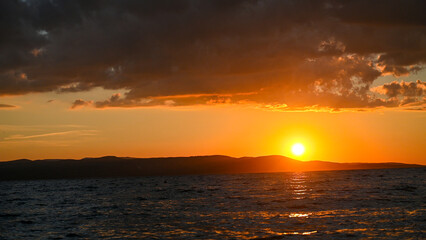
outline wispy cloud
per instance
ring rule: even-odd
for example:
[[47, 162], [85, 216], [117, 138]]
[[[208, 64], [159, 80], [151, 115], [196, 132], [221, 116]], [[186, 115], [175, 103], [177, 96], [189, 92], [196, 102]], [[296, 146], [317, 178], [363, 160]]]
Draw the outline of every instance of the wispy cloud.
[[1, 146], [2, 145], [9, 145], [7, 146], [27, 144], [44, 146], [57, 147], [67, 147], [72, 146], [76, 144], [81, 141], [71, 140], [57, 140], [53, 141], [44, 139], [29, 139], [21, 140], [23, 139], [20, 139], [16, 140], [0, 141]]
[[8, 109], [12, 108], [16, 108], [17, 106], [6, 104], [0, 104], [0, 109], [4, 108]]
[[14, 135], [7, 137], [6, 136], [3, 140], [7, 141], [10, 140], [20, 140], [31, 139], [40, 138], [51, 137], [69, 135], [88, 136], [92, 136], [97, 135], [98, 131], [96, 130], [72, 130], [74, 131], [70, 131], [54, 132], [41, 134], [31, 135]]
[[[0, 124], [0, 131], [15, 131], [13, 132], [20, 131], [52, 131], [52, 129], [64, 129], [62, 130], [69, 129], [79, 129], [86, 128], [88, 127], [84, 125], [72, 124], [67, 124], [47, 125], [40, 124], [32, 125], [22, 125], [4, 124]], [[57, 132], [61, 132], [59, 131], [54, 131]], [[72, 130], [67, 130], [70, 131]], [[63, 132], [65, 131], [60, 131]]]

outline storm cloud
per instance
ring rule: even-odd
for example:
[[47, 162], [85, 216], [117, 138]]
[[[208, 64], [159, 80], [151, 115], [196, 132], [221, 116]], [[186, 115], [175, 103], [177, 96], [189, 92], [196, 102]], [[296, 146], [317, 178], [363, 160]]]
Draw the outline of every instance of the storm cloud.
[[[89, 91], [97, 86], [106, 89], [125, 89], [123, 96], [117, 94], [106, 100], [97, 102], [79, 99], [73, 103], [72, 108], [90, 105], [100, 108], [110, 107], [169, 106], [248, 103], [266, 107], [277, 106], [290, 109], [311, 107], [348, 108], [395, 107], [399, 106], [391, 89], [380, 98], [371, 88], [372, 83], [380, 76], [387, 74], [398, 76], [409, 75], [422, 69], [426, 62], [426, 2], [421, 0], [355, 1], [342, 1], [326, 0], [318, 1], [298, 0], [276, 1], [261, 0], [233, 1], [68, 1], [28, 0], [24, 1], [0, 1], [0, 26], [2, 33], [0, 40], [0, 95], [14, 95], [54, 91], [58, 93]], [[420, 102], [425, 94], [424, 90], [414, 96], [405, 96], [411, 101]], [[408, 94], [397, 90], [398, 94]]]

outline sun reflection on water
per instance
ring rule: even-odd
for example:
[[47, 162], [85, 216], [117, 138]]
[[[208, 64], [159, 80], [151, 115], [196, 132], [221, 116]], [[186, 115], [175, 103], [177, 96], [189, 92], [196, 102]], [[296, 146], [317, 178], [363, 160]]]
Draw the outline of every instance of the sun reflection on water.
[[277, 236], [284, 235], [310, 235], [318, 232], [316, 231], [294, 231], [284, 232], [280, 232], [268, 230], [267, 232], [266, 230], [267, 233], [272, 234]]
[[288, 215], [290, 216], [288, 217], [292, 218], [299, 217], [297, 218], [307, 217], [313, 213], [292, 213]]
[[296, 172], [292, 174], [290, 180], [290, 186], [291, 194], [293, 195], [293, 199], [303, 199], [308, 196], [307, 195], [308, 191], [312, 190], [308, 188], [307, 183], [307, 176], [305, 172]]

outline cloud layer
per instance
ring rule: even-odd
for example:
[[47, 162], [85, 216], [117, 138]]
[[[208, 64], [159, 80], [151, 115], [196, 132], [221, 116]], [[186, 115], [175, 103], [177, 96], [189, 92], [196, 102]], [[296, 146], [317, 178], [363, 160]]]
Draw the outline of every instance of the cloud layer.
[[[246, 103], [292, 109], [309, 107], [348, 108], [360, 108], [385, 106], [392, 107], [404, 105], [402, 100], [393, 95], [393, 85], [382, 85], [383, 97], [370, 89], [371, 84], [382, 74], [407, 75], [422, 69], [426, 62], [426, 2], [421, 0], [355, 1], [339, 1], [329, 0], [315, 1], [299, 0], [277, 1], [174, 1], [64, 1], [31, 0], [27, 1], [1, 1], [0, 6], [2, 37], [0, 41], [0, 96], [52, 91], [60, 93], [88, 91], [95, 87], [128, 90], [123, 96], [117, 94], [106, 100], [93, 103], [89, 100], [77, 99], [71, 107], [91, 105], [101, 108], [116, 107], [154, 106], [158, 105], [175, 106], [203, 104]], [[395, 90], [408, 101], [422, 102], [426, 91], [416, 92], [416, 96], [405, 96], [409, 90]], [[407, 83], [391, 83], [404, 89]], [[416, 85], [424, 86], [424, 81], [418, 81]]]

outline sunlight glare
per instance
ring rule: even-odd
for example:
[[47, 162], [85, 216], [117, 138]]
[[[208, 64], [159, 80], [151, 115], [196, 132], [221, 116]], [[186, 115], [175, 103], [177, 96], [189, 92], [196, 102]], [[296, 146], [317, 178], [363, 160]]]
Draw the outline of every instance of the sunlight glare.
[[305, 147], [300, 143], [297, 143], [293, 145], [292, 148], [292, 153], [297, 156], [298, 156], [302, 155], [305, 151]]

